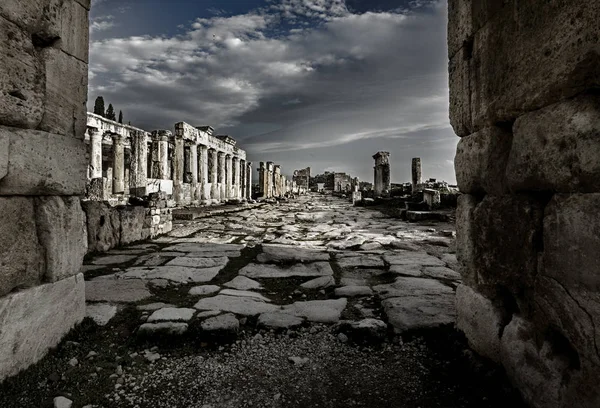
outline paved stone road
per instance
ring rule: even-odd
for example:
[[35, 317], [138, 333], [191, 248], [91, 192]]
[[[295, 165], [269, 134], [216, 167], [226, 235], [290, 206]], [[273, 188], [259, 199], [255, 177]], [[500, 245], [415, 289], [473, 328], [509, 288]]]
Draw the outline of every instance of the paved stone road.
[[330, 324], [345, 320], [365, 320], [364, 324], [382, 324], [371, 319], [384, 320], [397, 334], [410, 329], [432, 327], [455, 322], [454, 293], [461, 277], [454, 270], [456, 263], [452, 226], [448, 224], [411, 224], [388, 218], [376, 210], [353, 207], [343, 200], [328, 196], [309, 195], [287, 202], [180, 224], [173, 232], [152, 242], [115, 250], [88, 260], [84, 266], [89, 316], [103, 325], [125, 304], [135, 304], [144, 311], [138, 333], [152, 334], [156, 332], [185, 333], [190, 325], [200, 322], [203, 331], [235, 330], [249, 318], [257, 318], [258, 325], [268, 328], [286, 328], [313, 322]]

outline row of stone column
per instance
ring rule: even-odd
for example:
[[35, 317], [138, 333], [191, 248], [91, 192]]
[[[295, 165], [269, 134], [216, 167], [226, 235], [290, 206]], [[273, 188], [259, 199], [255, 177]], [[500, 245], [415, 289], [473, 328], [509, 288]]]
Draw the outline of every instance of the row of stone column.
[[[134, 132], [131, 136], [131, 159], [128, 184], [130, 194], [138, 196], [146, 195], [148, 179], [153, 178], [173, 181], [173, 197], [179, 203], [186, 201], [201, 201], [206, 204], [224, 201], [232, 199], [245, 200], [251, 199], [252, 171], [252, 163], [233, 155], [204, 145], [187, 142], [183, 138], [175, 137], [173, 155], [169, 157], [169, 142], [172, 138], [172, 132], [164, 130], [152, 132], [153, 174], [148, 174], [148, 139], [144, 132]], [[117, 134], [112, 134], [112, 194], [122, 194], [126, 192], [125, 151], [124, 136]], [[102, 159], [102, 143], [103, 135], [99, 130], [92, 128], [90, 132], [91, 153], [89, 178], [93, 180], [103, 178]], [[189, 197], [185, 196], [184, 184], [190, 184]], [[168, 165], [171, 158], [171, 167]]]
[[285, 195], [290, 189], [289, 183], [287, 181], [285, 176], [281, 174], [281, 165], [276, 165], [272, 162], [260, 162], [260, 165], [258, 169], [259, 173], [259, 184], [260, 196], [264, 198], [281, 197]]

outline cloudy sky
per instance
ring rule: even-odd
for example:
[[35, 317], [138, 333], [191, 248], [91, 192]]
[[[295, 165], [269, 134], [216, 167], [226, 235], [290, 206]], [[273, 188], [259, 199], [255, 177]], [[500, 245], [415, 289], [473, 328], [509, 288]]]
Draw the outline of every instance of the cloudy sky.
[[195, 126], [212, 125], [218, 134], [228, 134], [235, 138], [253, 162], [270, 161], [280, 163], [285, 174], [310, 165], [314, 174], [329, 171], [346, 172], [370, 182], [373, 177], [373, 154], [382, 150], [391, 152], [392, 182], [410, 181], [411, 157], [422, 157], [424, 176], [455, 182], [453, 159], [458, 140], [449, 125], [446, 35], [446, 0], [94, 0], [91, 12], [90, 77], [88, 110], [93, 110], [94, 99], [99, 95], [124, 113], [125, 121], [146, 130], [171, 129], [176, 122], [185, 121]]

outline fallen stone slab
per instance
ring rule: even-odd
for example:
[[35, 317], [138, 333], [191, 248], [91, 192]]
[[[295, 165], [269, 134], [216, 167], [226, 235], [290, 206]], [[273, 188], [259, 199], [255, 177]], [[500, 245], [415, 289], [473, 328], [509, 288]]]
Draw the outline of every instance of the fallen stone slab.
[[186, 322], [192, 319], [193, 316], [196, 311], [195, 309], [185, 308], [173, 308], [169, 307], [167, 308], [162, 308], [155, 311], [150, 315], [147, 321], [149, 323], [165, 321], [181, 321]]
[[142, 280], [124, 279], [96, 279], [86, 282], [85, 287], [86, 300], [94, 302], [105, 302], [128, 303], [132, 303], [140, 301], [152, 296], [151, 292], [146, 288], [146, 284]]
[[446, 267], [426, 267], [423, 271], [423, 275], [429, 277], [437, 279], [447, 279], [455, 281], [460, 281], [461, 277], [460, 273]]
[[209, 318], [201, 322], [201, 328], [206, 331], [212, 332], [216, 331], [231, 332], [237, 332], [239, 329], [239, 321], [232, 313], [227, 313], [219, 316]]
[[316, 262], [315, 263], [305, 264], [299, 264], [286, 268], [273, 265], [257, 264], [250, 264], [240, 270], [239, 275], [246, 276], [252, 278], [276, 278], [299, 277], [310, 277], [333, 276], [333, 271], [328, 262]]
[[173, 305], [167, 304], [160, 302], [155, 302], [157, 303], [152, 303], [144, 305], [139, 305], [136, 307], [138, 310], [145, 311], [154, 311], [159, 309], [171, 307], [176, 307]]
[[270, 302], [271, 300], [258, 293], [250, 291], [246, 291], [231, 289], [225, 289], [220, 291], [219, 294], [224, 295], [231, 296], [248, 297], [266, 302]]
[[401, 252], [395, 251], [394, 254], [384, 255], [383, 259], [391, 265], [410, 265], [433, 266], [445, 266], [445, 263], [439, 259], [424, 252], [404, 251]]
[[422, 268], [421, 265], [390, 265], [389, 272], [393, 274], [401, 275], [406, 276], [419, 277], [423, 276]]
[[97, 325], [102, 326], [107, 325], [110, 320], [116, 315], [117, 311], [117, 306], [105, 303], [87, 303], [86, 306], [86, 316], [92, 319]]
[[366, 242], [366, 238], [362, 237], [354, 237], [341, 240], [335, 241], [331, 241], [326, 245], [332, 249], [341, 250], [346, 250], [355, 247], [360, 247]]
[[257, 261], [263, 263], [283, 263], [329, 261], [330, 257], [328, 253], [323, 251], [319, 251], [303, 248], [268, 245], [263, 245], [263, 252], [257, 256]]
[[445, 294], [437, 296], [429, 296], [425, 298], [414, 296], [389, 298], [383, 301], [382, 304], [389, 323], [393, 326], [396, 333], [401, 333], [410, 330], [437, 327], [441, 325], [454, 323], [456, 318], [455, 301], [454, 295]]
[[344, 256], [341, 257], [336, 253], [336, 257], [338, 265], [343, 268], [358, 267], [379, 267], [383, 268], [385, 265], [383, 260], [381, 256], [375, 255]]
[[93, 259], [92, 263], [96, 265], [113, 265], [125, 263], [130, 262], [138, 257], [135, 255], [110, 255], [108, 256], [104, 256], [97, 258]]
[[284, 313], [293, 315], [299, 317], [303, 317], [312, 322], [327, 323], [337, 323], [339, 320], [341, 315], [347, 304], [347, 298], [340, 298], [342, 299], [330, 300], [320, 300], [300, 302], [296, 302], [290, 305], [283, 306], [282, 310]]
[[234, 313], [239, 315], [252, 316], [264, 313], [277, 311], [279, 307], [254, 298], [233, 296], [220, 295], [199, 300], [194, 306], [195, 309], [202, 310], [215, 310]]
[[258, 325], [263, 327], [272, 328], [288, 328], [295, 327], [301, 325], [304, 321], [304, 319], [300, 317], [280, 312], [275, 312], [271, 313], [264, 313], [259, 316], [258, 321]]
[[221, 289], [219, 286], [215, 285], [203, 285], [201, 286], [197, 286], [193, 287], [189, 290], [188, 294], [192, 296], [203, 296], [212, 294], [217, 292]]
[[154, 268], [145, 274], [145, 279], [164, 279], [173, 282], [185, 284], [190, 283], [202, 283], [211, 281], [219, 272], [222, 268], [221, 267], [205, 268], [202, 269], [198, 268], [192, 268], [180, 266], [160, 266]]
[[296, 221], [307, 222], [316, 222], [325, 218], [329, 215], [327, 212], [313, 212], [309, 213], [299, 213], [295, 214], [295, 219]]
[[209, 258], [191, 257], [178, 257], [166, 263], [166, 266], [178, 266], [198, 268], [205, 268], [224, 267], [228, 263], [229, 259], [228, 257], [213, 257]]
[[229, 288], [241, 290], [262, 289], [262, 285], [258, 282], [254, 280], [248, 278], [244, 276], [236, 276], [234, 279], [222, 285]]
[[410, 277], [397, 277], [394, 283], [374, 286], [373, 290], [378, 293], [381, 298], [384, 299], [395, 297], [406, 297], [415, 296], [428, 297], [445, 296], [443, 295], [454, 296], [454, 290], [450, 287], [434, 279]]
[[388, 325], [381, 320], [372, 318], [368, 318], [358, 321], [341, 321], [339, 324], [339, 331], [346, 334], [349, 338], [358, 343], [369, 342], [380, 342], [387, 337], [387, 333]]
[[138, 335], [158, 334], [158, 333], [162, 334], [179, 335], [184, 334], [188, 329], [188, 324], [180, 322], [161, 322], [159, 323], [145, 323], [140, 326], [138, 330]]
[[202, 253], [201, 257], [216, 257], [227, 256], [236, 257], [241, 255], [241, 251], [244, 247], [243, 245], [233, 244], [210, 244], [202, 243], [185, 242], [181, 243], [178, 243], [163, 249], [163, 251], [170, 251], [192, 253]]
[[311, 290], [312, 289], [323, 289], [335, 285], [335, 280], [333, 276], [324, 276], [326, 277], [321, 277], [313, 279], [302, 284], [299, 286], [303, 289]]
[[206, 311], [202, 312], [198, 312], [198, 313], [196, 316], [197, 319], [202, 319], [219, 315], [220, 313], [221, 315], [221, 311]]
[[370, 296], [373, 295], [373, 290], [368, 286], [343, 286], [345, 287], [336, 288], [334, 292], [336, 296], [345, 297]]

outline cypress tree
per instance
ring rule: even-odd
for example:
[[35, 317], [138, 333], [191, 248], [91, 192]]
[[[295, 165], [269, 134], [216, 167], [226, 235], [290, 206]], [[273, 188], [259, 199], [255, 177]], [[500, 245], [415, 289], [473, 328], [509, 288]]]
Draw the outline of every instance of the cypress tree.
[[105, 117], [105, 107], [104, 100], [102, 96], [98, 96], [95, 101], [94, 108], [94, 112], [92, 113], [99, 115], [103, 117]]
[[120, 109], [118, 119], [118, 123], [121, 123], [122, 125], [123, 121], [123, 115], [121, 110]]
[[111, 120], [116, 121], [116, 117], [114, 109], [112, 105], [113, 104], [109, 104], [108, 108], [106, 111], [106, 113], [105, 118]]

